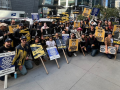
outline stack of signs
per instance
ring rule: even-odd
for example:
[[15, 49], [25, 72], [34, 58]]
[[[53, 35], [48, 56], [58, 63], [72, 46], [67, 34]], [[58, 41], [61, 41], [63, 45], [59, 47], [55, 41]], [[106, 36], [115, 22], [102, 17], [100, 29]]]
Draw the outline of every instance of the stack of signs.
[[95, 8], [93, 8], [91, 15], [97, 16], [100, 10], [101, 9]]
[[32, 20], [39, 20], [39, 16], [38, 13], [31, 13], [32, 17]]
[[49, 56], [50, 60], [54, 60], [55, 59], [60, 58], [60, 56], [58, 52], [56, 47], [49, 47], [51, 48], [46, 48]]
[[74, 22], [74, 27], [76, 28], [80, 27], [80, 22]]
[[12, 25], [10, 26], [9, 27], [9, 31], [10, 33], [14, 33], [19, 27], [19, 25]]
[[84, 10], [82, 14], [82, 16], [86, 17], [90, 17], [89, 16], [91, 12], [91, 9], [87, 8], [84, 8]]
[[[108, 46], [108, 53], [111, 54], [115, 55], [116, 53], [116, 47], [110, 46]], [[105, 50], [106, 46], [105, 45], [101, 45], [100, 48], [100, 52], [105, 53], [106, 49]]]
[[120, 25], [114, 25], [113, 36], [114, 34], [113, 39], [113, 43], [118, 44], [120, 44]]
[[25, 30], [20, 30], [20, 32], [18, 32], [22, 35], [20, 36], [25, 35], [27, 39], [27, 42], [30, 42], [31, 40], [31, 38], [30, 33], [28, 29], [23, 29]]
[[39, 43], [37, 44], [32, 44], [30, 45], [32, 52], [32, 53], [34, 57], [34, 59], [36, 59], [42, 56], [45, 56], [45, 53], [41, 44]]
[[69, 39], [69, 50], [70, 52], [77, 51], [78, 51], [78, 39]]
[[67, 39], [69, 38], [69, 34], [62, 34], [62, 39], [65, 44], [66, 44]]
[[0, 54], [0, 76], [2, 76], [15, 72], [15, 66], [13, 65], [12, 64], [13, 59], [15, 55], [15, 51], [11, 52], [3, 53]]
[[105, 30], [100, 27], [101, 28], [97, 27], [95, 32], [95, 36], [96, 38], [99, 42], [104, 42], [105, 32]]
[[57, 45], [58, 49], [65, 49], [66, 47], [65, 41], [64, 43], [62, 39], [57, 39], [55, 40]]

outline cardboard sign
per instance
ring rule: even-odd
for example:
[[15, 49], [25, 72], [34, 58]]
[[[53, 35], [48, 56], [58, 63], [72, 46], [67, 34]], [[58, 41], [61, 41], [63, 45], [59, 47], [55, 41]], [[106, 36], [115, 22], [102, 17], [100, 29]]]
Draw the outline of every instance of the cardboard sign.
[[84, 10], [82, 14], [82, 16], [86, 17], [90, 17], [89, 16], [91, 12], [91, 9], [87, 8], [84, 8]]
[[38, 13], [31, 13], [32, 17], [32, 20], [39, 20], [39, 16]]
[[74, 27], [78, 28], [79, 26], [80, 28], [80, 22], [74, 22]]
[[78, 39], [69, 39], [69, 47], [70, 49], [69, 50], [70, 52], [74, 51], [78, 51]]
[[45, 53], [41, 44], [39, 43], [37, 44], [32, 44], [30, 45], [32, 52], [32, 53], [34, 57], [34, 59], [36, 59], [42, 56], [45, 56]]
[[51, 36], [51, 30], [49, 29], [43, 29], [43, 37]]
[[66, 44], [67, 39], [69, 38], [69, 34], [62, 34], [62, 39], [65, 44]]
[[60, 58], [60, 56], [58, 52], [56, 47], [49, 47], [51, 48], [46, 48], [49, 56], [50, 60], [54, 60], [55, 59]]
[[9, 31], [10, 33], [14, 33], [19, 27], [19, 25], [12, 25], [10, 26], [9, 27]]
[[97, 16], [100, 10], [101, 9], [95, 8], [93, 8], [91, 15]]
[[[111, 54], [115, 55], [117, 51], [116, 47], [110, 46], [108, 46], [108, 53]], [[105, 45], [101, 45], [100, 48], [100, 52], [105, 53], [107, 52], [105, 52], [106, 50], [106, 46]]]
[[119, 31], [115, 31], [114, 34], [113, 39], [113, 43], [118, 44], [120, 44], [120, 32]]
[[95, 34], [95, 38], [100, 42], [104, 42], [105, 32], [105, 30], [101, 28], [97, 28], [99, 29], [96, 29]]
[[65, 49], [66, 47], [66, 46], [65, 42], [61, 39], [57, 39], [55, 40], [57, 45], [58, 49]]
[[25, 35], [27, 39], [27, 42], [30, 42], [31, 40], [30, 33], [28, 29], [23, 29], [25, 30], [20, 30], [19, 34], [20, 32], [22, 37], [22, 35]]
[[15, 55], [15, 51], [11, 52], [3, 53], [0, 54], [0, 76], [2, 76], [15, 72], [15, 66], [13, 65], [12, 64], [13, 59]]
[[116, 31], [120, 32], [120, 25], [114, 25], [114, 27], [112, 35], [114, 35], [115, 30]]

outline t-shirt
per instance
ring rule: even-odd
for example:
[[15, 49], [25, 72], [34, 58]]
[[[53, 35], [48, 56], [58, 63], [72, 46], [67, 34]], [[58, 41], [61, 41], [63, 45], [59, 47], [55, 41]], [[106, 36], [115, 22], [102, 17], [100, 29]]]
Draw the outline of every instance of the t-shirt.
[[52, 41], [47, 41], [46, 44], [48, 47], [54, 47], [56, 44], [54, 40]]
[[5, 46], [1, 46], [3, 47], [0, 47], [0, 53], [5, 53], [9, 51], [14, 51], [14, 48], [13, 47], [7, 48]]

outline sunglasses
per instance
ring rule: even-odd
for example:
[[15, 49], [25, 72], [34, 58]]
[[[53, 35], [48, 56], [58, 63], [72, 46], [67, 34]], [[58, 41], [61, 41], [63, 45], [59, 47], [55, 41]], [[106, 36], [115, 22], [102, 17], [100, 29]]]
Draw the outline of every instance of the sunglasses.
[[25, 41], [26, 43], [26, 40], [22, 40]]

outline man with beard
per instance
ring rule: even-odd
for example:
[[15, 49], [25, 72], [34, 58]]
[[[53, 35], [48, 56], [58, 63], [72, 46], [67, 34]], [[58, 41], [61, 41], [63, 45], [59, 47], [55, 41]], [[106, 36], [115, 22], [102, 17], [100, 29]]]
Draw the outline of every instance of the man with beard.
[[[0, 53], [4, 53], [14, 51], [14, 49], [15, 48], [11, 47], [11, 43], [12, 39], [8, 38], [5, 40], [5, 46], [2, 46], [0, 49]], [[4, 81], [4, 76], [2, 76], [1, 78], [0, 76], [0, 80], [3, 81]], [[11, 75], [12, 76], [14, 76], [13, 72]]]

